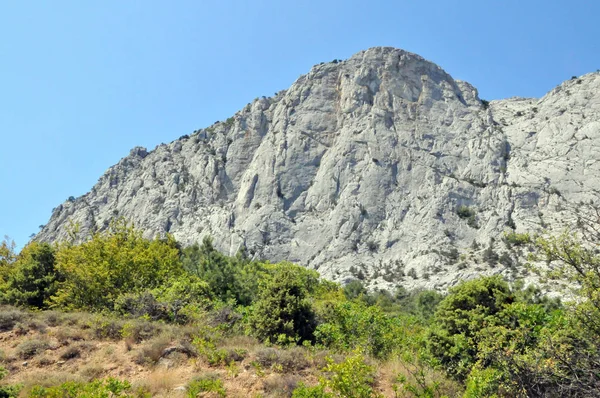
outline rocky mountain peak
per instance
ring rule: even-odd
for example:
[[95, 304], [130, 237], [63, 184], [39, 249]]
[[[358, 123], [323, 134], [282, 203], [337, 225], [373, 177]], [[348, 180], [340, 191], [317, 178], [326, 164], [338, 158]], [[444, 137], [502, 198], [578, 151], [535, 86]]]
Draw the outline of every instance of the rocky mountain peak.
[[358, 53], [346, 60], [319, 64], [274, 97], [257, 99], [228, 119], [149, 151], [137, 146], [115, 166], [110, 167], [88, 194], [60, 205], [36, 239], [53, 241], [65, 238], [69, 222], [78, 222], [83, 234], [105, 228], [113, 217], [129, 218], [149, 236], [169, 232], [188, 245], [210, 234], [219, 249], [231, 254], [243, 247], [255, 256], [277, 261], [286, 259], [319, 270], [325, 277], [341, 282], [362, 277], [374, 287], [419, 286], [443, 289], [475, 274], [501, 273], [526, 278], [528, 270], [519, 264], [519, 255], [502, 243], [503, 232], [537, 230], [563, 218], [567, 206], [596, 197], [599, 173], [597, 161], [600, 138], [600, 74], [594, 73], [564, 82], [540, 99], [518, 98], [482, 103], [474, 86], [454, 79], [436, 65], [415, 54], [388, 47], [375, 47]]

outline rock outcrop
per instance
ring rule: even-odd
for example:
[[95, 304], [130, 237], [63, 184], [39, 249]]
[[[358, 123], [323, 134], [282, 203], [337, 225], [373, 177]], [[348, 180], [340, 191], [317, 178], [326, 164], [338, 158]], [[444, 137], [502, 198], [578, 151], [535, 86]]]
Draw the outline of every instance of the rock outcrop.
[[414, 54], [391, 48], [373, 48], [354, 55], [348, 60], [317, 65], [274, 98], [256, 99], [231, 118], [149, 151], [138, 147], [102, 176], [89, 193], [58, 206], [36, 239], [51, 241], [66, 238], [69, 222], [78, 223], [83, 234], [105, 228], [113, 217], [129, 218], [149, 236], [169, 232], [185, 244], [195, 243], [210, 234], [219, 249], [232, 254], [244, 246], [252, 255], [276, 261], [289, 260], [319, 270], [323, 276], [339, 282], [362, 276], [374, 287], [389, 287], [399, 284], [443, 289], [481, 272], [525, 276], [527, 271], [515, 263], [514, 253], [506, 253], [501, 265], [494, 259], [507, 251], [500, 239], [505, 231], [535, 231], [561, 219], [569, 206], [595, 198], [600, 178], [600, 73], [594, 73], [564, 82], [541, 99], [514, 98], [482, 103], [474, 86], [454, 79], [436, 65]]

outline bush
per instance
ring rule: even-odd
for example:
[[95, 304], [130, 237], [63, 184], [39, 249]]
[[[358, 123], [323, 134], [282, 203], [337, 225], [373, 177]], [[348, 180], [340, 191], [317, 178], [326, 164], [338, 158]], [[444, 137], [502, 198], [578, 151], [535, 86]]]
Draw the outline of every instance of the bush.
[[8, 331], [12, 329], [17, 323], [22, 321], [28, 316], [22, 312], [17, 310], [4, 307], [5, 308], [0, 308], [0, 331]]
[[60, 355], [61, 360], [68, 360], [80, 357], [81, 355], [81, 348], [78, 346], [69, 346], [71, 347], [67, 347]]
[[347, 398], [365, 398], [382, 397], [376, 392], [373, 387], [375, 380], [375, 372], [373, 367], [365, 363], [364, 357], [357, 352], [353, 354], [340, 363], [336, 363], [330, 359], [328, 364], [324, 370], [330, 377], [321, 379], [320, 384], [330, 388], [336, 396]]
[[439, 304], [433, 320], [434, 327], [430, 330], [427, 339], [427, 344], [431, 353], [441, 364], [449, 375], [460, 380], [465, 380], [476, 360], [478, 352], [477, 347], [481, 337], [479, 333], [489, 321], [493, 317], [514, 301], [508, 285], [499, 276], [482, 278], [465, 282], [451, 289], [448, 296]]
[[95, 337], [99, 339], [120, 340], [122, 337], [122, 329], [125, 322], [121, 320], [101, 317], [97, 317], [92, 321], [91, 326], [92, 331]]
[[48, 349], [50, 345], [47, 341], [38, 339], [30, 339], [24, 341], [17, 346], [16, 351], [18, 356], [23, 359], [29, 359], [43, 352]]
[[77, 246], [69, 242], [61, 244], [56, 254], [56, 270], [64, 276], [64, 281], [60, 283], [56, 294], [51, 298], [54, 303], [70, 309], [102, 310], [104, 309], [113, 310], [116, 299], [122, 294], [127, 293], [135, 294], [167, 284], [168, 280], [179, 277], [183, 271], [179, 256], [179, 250], [174, 239], [170, 235], [164, 240], [157, 239], [151, 240], [144, 239], [141, 233], [123, 221], [115, 221], [107, 231], [95, 234], [87, 241]]
[[[313, 340], [313, 334], [316, 323], [314, 313], [307, 299], [308, 290], [316, 281], [317, 275], [315, 271], [311, 272], [291, 264], [282, 264], [275, 269], [273, 276], [264, 282], [259, 292], [258, 299], [253, 307], [250, 319], [250, 325], [257, 338], [274, 343], [302, 342], [306, 340]], [[307, 282], [306, 277], [316, 280]]]
[[457, 215], [461, 218], [463, 219], [467, 219], [471, 217], [475, 216], [475, 212], [467, 206], [463, 205], [456, 210]]
[[305, 368], [309, 367], [309, 363], [304, 352], [301, 348], [297, 347], [295, 348], [283, 350], [275, 348], [263, 348], [256, 352], [256, 362], [264, 368], [273, 368], [283, 372], [293, 372], [305, 369]]
[[164, 336], [160, 336], [148, 342], [143, 346], [139, 350], [134, 358], [134, 362], [140, 365], [153, 365], [157, 363], [161, 359], [166, 348], [167, 348], [171, 345], [171, 341], [168, 337]]
[[226, 391], [221, 380], [214, 375], [210, 375], [198, 378], [189, 383], [187, 390], [187, 397], [192, 398], [196, 398], [200, 393], [205, 392], [211, 392], [215, 393], [221, 397], [226, 397]]
[[368, 294], [366, 289], [361, 281], [357, 280], [351, 280], [343, 289], [344, 295], [348, 300], [352, 300]]
[[385, 358], [390, 355], [398, 341], [399, 336], [395, 334], [401, 332], [398, 328], [398, 320], [387, 317], [378, 306], [369, 306], [360, 302], [342, 302], [330, 307], [323, 317], [324, 322], [317, 327], [315, 334], [317, 343], [341, 352], [348, 351], [358, 348], [378, 358]]
[[[0, 385], [0, 398], [17, 398], [22, 387], [21, 385]], [[0, 366], [0, 382], [8, 373], [4, 367]]]
[[525, 233], [524, 234], [511, 232], [513, 233], [508, 233], [504, 234], [503, 240], [509, 247], [516, 246], [521, 246], [529, 244], [532, 242], [530, 235]]
[[299, 383], [298, 387], [293, 391], [292, 398], [332, 398], [333, 396], [332, 394], [325, 392], [325, 388], [320, 384], [313, 386], [307, 386], [303, 383]]
[[67, 382], [55, 387], [50, 387], [46, 388], [38, 386], [34, 387], [29, 396], [31, 398], [102, 398], [106, 397], [135, 398], [149, 398], [150, 394], [142, 390], [133, 391], [130, 383], [126, 381], [121, 381], [113, 378], [109, 378], [105, 380], [95, 380], [88, 383], [74, 382]]

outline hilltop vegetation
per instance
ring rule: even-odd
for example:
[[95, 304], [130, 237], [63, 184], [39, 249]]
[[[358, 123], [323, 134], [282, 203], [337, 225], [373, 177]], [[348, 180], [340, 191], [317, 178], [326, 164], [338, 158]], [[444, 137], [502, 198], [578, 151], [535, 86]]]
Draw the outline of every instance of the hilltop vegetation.
[[[0, 247], [0, 323], [0, 376], [5, 377], [0, 397], [27, 396], [31, 397], [182, 396], [403, 397], [461, 397], [592, 396], [600, 385], [600, 257], [571, 235], [545, 239], [513, 234], [505, 238], [513, 244], [529, 245], [556, 266], [548, 277], [569, 278], [577, 287], [581, 299], [569, 303], [547, 298], [535, 287], [511, 284], [497, 276], [462, 282], [445, 295], [432, 291], [367, 291], [359, 280], [343, 286], [319, 278], [318, 272], [284, 262], [275, 264], [249, 258], [243, 251], [230, 258], [217, 251], [208, 237], [199, 245], [182, 248], [172, 236], [149, 240], [125, 221], [117, 221], [105, 232], [96, 233], [83, 243], [65, 242], [55, 245], [31, 241], [18, 255], [6, 240]], [[177, 373], [176, 381], [151, 384], [165, 368]], [[99, 366], [104, 360], [116, 363], [114, 367]], [[49, 377], [52, 371], [61, 373], [61, 377]]]

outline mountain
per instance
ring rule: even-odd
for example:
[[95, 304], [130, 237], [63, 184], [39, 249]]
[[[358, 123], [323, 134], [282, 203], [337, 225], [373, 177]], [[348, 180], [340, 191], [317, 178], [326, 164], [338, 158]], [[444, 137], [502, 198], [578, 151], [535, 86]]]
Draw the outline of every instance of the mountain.
[[527, 278], [528, 270], [518, 263], [520, 256], [504, 244], [501, 238], [506, 231], [526, 232], [558, 225], [578, 203], [596, 199], [600, 173], [600, 72], [565, 81], [540, 99], [516, 98], [489, 102], [481, 100], [472, 84], [456, 80], [439, 67], [417, 55], [398, 49], [377, 47], [358, 53], [347, 60], [320, 64], [274, 97], [256, 99], [229, 119], [149, 151], [138, 146], [103, 175], [89, 193], [59, 205], [36, 238], [47, 242], [66, 238], [70, 223], [78, 223], [83, 234], [106, 228], [113, 217], [129, 218], [149, 236], [169, 232], [186, 245], [211, 235], [217, 247], [228, 254], [245, 247], [251, 255], [275, 261], [288, 260], [316, 269], [325, 277], [342, 282], [356, 277], [368, 279], [371, 287], [415, 286], [443, 289], [476, 274], [500, 273]]

